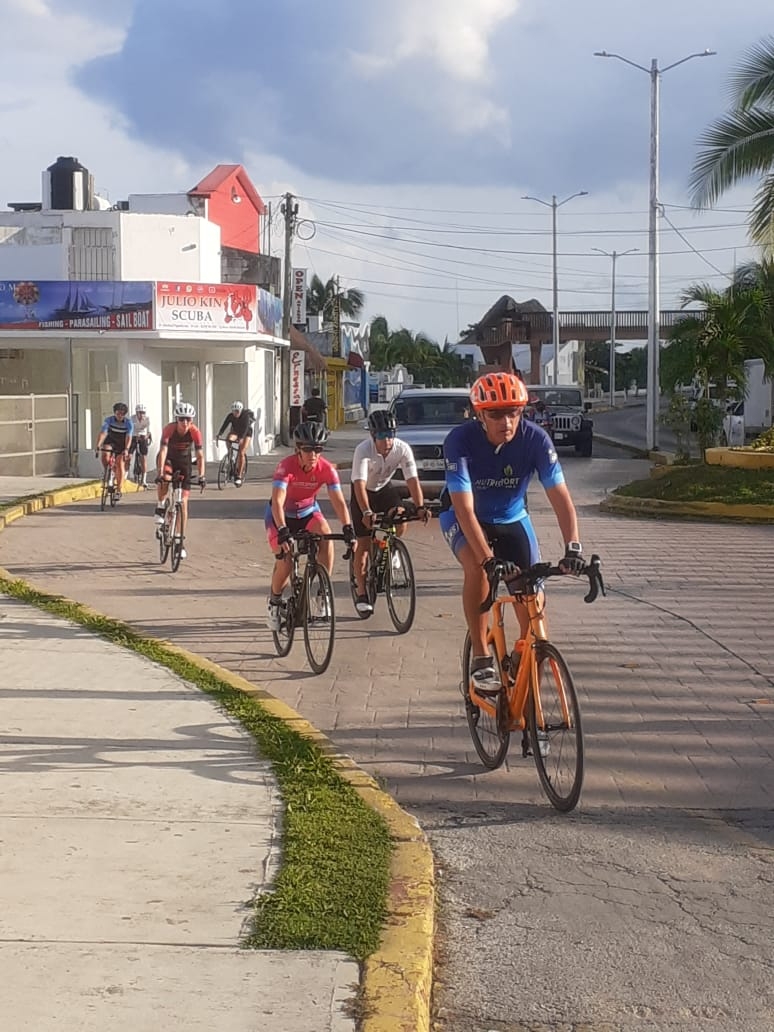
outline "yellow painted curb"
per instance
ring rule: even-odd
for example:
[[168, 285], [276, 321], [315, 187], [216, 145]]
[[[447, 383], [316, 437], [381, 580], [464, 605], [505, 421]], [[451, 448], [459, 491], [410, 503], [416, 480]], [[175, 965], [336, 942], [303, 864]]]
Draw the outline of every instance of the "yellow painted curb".
[[770, 452], [758, 451], [750, 449], [728, 448], [710, 448], [705, 450], [705, 460], [710, 465], [721, 465], [735, 468], [756, 469], [774, 469], [774, 454]]
[[[330, 760], [337, 772], [386, 823], [393, 844], [386, 918], [379, 948], [363, 963], [362, 996], [363, 1018], [360, 1025], [361, 1032], [429, 1032], [435, 917], [435, 881], [433, 856], [427, 839], [415, 818], [408, 813], [348, 756], [339, 752], [331, 740], [285, 703], [236, 674], [163, 639], [148, 638], [169, 652], [214, 675], [235, 689], [256, 698], [267, 712], [286, 723], [294, 732], [312, 741]], [[100, 496], [101, 483], [97, 482], [59, 490], [38, 498], [31, 499], [0, 514], [0, 530], [9, 521], [2, 518], [12, 511], [14, 519], [49, 507]], [[108, 619], [105, 615], [74, 600], [65, 599], [94, 617]], [[0, 569], [0, 576], [10, 580], [20, 580], [7, 571]]]
[[715, 518], [752, 522], [774, 522], [774, 506], [751, 504], [735, 505], [717, 502], [674, 502], [658, 499], [640, 498], [611, 494], [599, 504], [601, 511], [622, 515], [679, 516]]
[[[24, 516], [47, 509], [86, 500], [90, 500], [100, 497], [102, 488], [102, 481], [91, 481], [69, 487], [60, 488], [23, 499], [7, 508], [0, 510], [0, 530]], [[135, 492], [139, 490], [135, 483], [128, 481], [124, 485], [124, 491]]]

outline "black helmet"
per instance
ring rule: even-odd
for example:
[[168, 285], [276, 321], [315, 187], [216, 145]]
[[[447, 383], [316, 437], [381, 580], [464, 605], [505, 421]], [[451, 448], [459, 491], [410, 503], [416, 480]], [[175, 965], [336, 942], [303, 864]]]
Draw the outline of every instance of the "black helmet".
[[368, 424], [370, 432], [374, 434], [381, 432], [395, 432], [397, 428], [397, 421], [395, 416], [387, 410], [376, 410], [368, 416]]
[[294, 441], [300, 445], [316, 445], [320, 446], [324, 445], [328, 438], [328, 431], [323, 424], [316, 421], [299, 423], [295, 428], [293, 433]]

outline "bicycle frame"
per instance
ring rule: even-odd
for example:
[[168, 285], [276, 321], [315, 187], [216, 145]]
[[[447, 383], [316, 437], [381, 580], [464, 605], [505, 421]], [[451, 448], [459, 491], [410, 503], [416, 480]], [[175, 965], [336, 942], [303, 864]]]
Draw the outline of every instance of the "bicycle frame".
[[[501, 671], [502, 682], [508, 705], [509, 730], [524, 730], [526, 726], [526, 709], [529, 696], [538, 675], [536, 654], [539, 644], [548, 642], [544, 591], [497, 597], [492, 606], [492, 616], [486, 638], [487, 645], [493, 645]], [[513, 652], [509, 653], [504, 631], [505, 611], [507, 606], [512, 605], [515, 613], [517, 602], [526, 607], [529, 621], [529, 639], [514, 641]], [[472, 682], [469, 691], [472, 701], [495, 718], [497, 713], [497, 702], [495, 698], [478, 695]], [[539, 693], [534, 693], [538, 727], [544, 727], [544, 720], [540, 705]], [[511, 668], [511, 656], [515, 652], [520, 655], [515, 680]], [[562, 713], [565, 720], [571, 720], [566, 698], [562, 698]]]

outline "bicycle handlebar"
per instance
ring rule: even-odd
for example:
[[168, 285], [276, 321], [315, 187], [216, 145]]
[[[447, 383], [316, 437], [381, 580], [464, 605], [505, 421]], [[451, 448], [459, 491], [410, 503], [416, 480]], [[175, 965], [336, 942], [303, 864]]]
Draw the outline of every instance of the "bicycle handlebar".
[[[555, 576], [570, 577], [559, 565], [544, 562], [535, 564], [528, 569], [508, 576], [508, 588], [514, 595], [532, 593], [537, 590], [539, 582]], [[601, 591], [602, 595], [607, 596], [601, 573], [601, 561], [599, 555], [593, 554], [582, 572], [577, 576], [586, 576], [589, 581], [589, 591], [584, 597], [584, 602], [591, 603], [595, 601]], [[494, 603], [499, 583], [505, 579], [505, 562], [497, 562], [488, 576], [489, 586], [487, 596], [481, 606], [481, 613], [489, 611]]]
[[[404, 506], [397, 506], [384, 512], [372, 514], [372, 530], [387, 530], [391, 527], [414, 521], [421, 521], [426, 522], [431, 516], [431, 512], [427, 505], [422, 506], [425, 512], [425, 516], [418, 515], [417, 507], [412, 504]], [[397, 512], [396, 509], [402, 509], [402, 512]]]
[[[303, 542], [329, 540], [346, 541], [345, 536], [341, 533], [320, 533], [302, 529], [291, 535], [290, 541]], [[346, 562], [350, 559], [354, 552], [354, 541], [349, 541], [347, 549], [342, 557]]]

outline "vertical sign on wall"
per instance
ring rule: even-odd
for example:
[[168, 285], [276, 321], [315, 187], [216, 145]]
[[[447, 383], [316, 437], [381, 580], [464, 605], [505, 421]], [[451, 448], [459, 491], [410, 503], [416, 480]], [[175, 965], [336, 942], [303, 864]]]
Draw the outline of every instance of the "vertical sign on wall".
[[302, 406], [304, 401], [304, 353], [300, 350], [292, 350], [290, 354], [290, 406]]
[[307, 270], [304, 268], [294, 268], [292, 272], [293, 279], [292, 300], [292, 323], [297, 326], [306, 326], [307, 320], [306, 306], [307, 278]]

